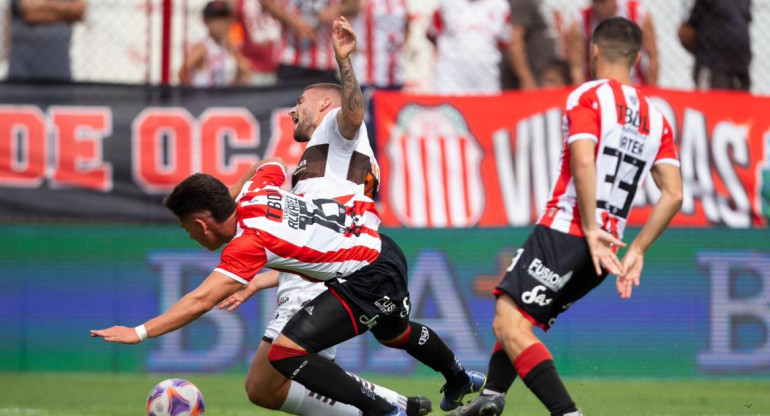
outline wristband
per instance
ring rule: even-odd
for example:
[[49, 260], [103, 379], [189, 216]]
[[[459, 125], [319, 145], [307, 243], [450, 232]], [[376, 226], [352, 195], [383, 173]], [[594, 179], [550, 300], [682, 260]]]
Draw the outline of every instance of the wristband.
[[144, 325], [141, 325], [134, 328], [136, 332], [140, 339], [140, 343], [141, 342], [145, 340], [148, 339], [148, 335], [146, 329]]

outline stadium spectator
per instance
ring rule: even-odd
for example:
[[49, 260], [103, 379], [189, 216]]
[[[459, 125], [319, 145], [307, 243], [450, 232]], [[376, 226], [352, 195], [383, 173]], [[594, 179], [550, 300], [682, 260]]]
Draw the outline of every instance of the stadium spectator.
[[277, 79], [276, 74], [278, 64], [280, 57], [281, 24], [263, 9], [260, 2], [256, 0], [228, 0], [235, 13], [235, 22], [230, 33], [230, 40], [250, 63], [250, 85], [270, 85], [275, 84]]
[[513, 30], [510, 19], [510, 9], [506, 0], [443, 0], [434, 14], [433, 21], [427, 35], [435, 43], [437, 50], [436, 72], [434, 84], [434, 92], [440, 94], [495, 94], [501, 91], [500, 64], [503, 58], [502, 50], [511, 47]]
[[576, 15], [567, 35], [567, 56], [572, 67], [573, 77], [578, 84], [593, 78], [590, 72], [590, 41], [592, 33], [600, 22], [612, 17], [623, 17], [632, 21], [641, 27], [643, 33], [642, 52], [642, 60], [632, 70], [632, 82], [636, 85], [656, 86], [658, 81], [659, 61], [656, 37], [652, 17], [638, 0], [592, 0], [591, 6], [583, 9]]
[[179, 72], [180, 84], [185, 85], [190, 85], [198, 87], [219, 87], [235, 85], [243, 85], [249, 83], [249, 63], [234, 47], [229, 39], [229, 33], [234, 17], [233, 12], [229, 4], [223, 0], [213, 0], [206, 4], [203, 10], [203, 20], [208, 32], [207, 36], [201, 41], [195, 44], [187, 55]]
[[359, 13], [350, 20], [358, 37], [356, 52], [353, 57], [354, 66], [362, 85], [379, 88], [400, 88], [404, 83], [401, 62], [402, 51], [408, 34], [408, 12], [405, 0], [361, 0], [361, 7]]
[[540, 80], [540, 86], [543, 88], [563, 88], [574, 84], [570, 66], [568, 62], [561, 59], [555, 58], [544, 66], [541, 71]]
[[82, 0], [11, 0], [11, 11], [12, 9], [8, 79], [12, 80], [57, 81], [71, 81], [70, 45], [72, 33], [72, 24], [83, 19], [86, 9], [86, 2]]
[[282, 24], [284, 44], [282, 49], [280, 63], [277, 70], [278, 81], [311, 80], [318, 82], [335, 82], [337, 78], [337, 68], [332, 45], [331, 24], [339, 16], [351, 16], [357, 14], [360, 8], [359, 0], [282, 0], [260, 0], [263, 8]]
[[694, 77], [696, 87], [700, 89], [724, 89], [749, 91], [751, 84], [749, 68], [752, 57], [749, 29], [752, 20], [750, 0], [696, 0], [687, 20], [680, 28], [678, 33], [682, 45], [695, 56]]
[[[510, 50], [513, 54], [512, 58], [507, 58], [507, 51], [501, 69], [501, 76], [503, 89], [516, 89], [529, 90], [537, 88], [542, 82], [543, 69], [553, 60], [557, 58], [554, 30], [549, 25], [542, 10], [543, 4], [541, 0], [509, 0], [513, 29], [512, 46]], [[509, 59], [512, 59], [513, 71], [508, 64]]]
[[[667, 227], [682, 204], [682, 181], [671, 125], [644, 95], [631, 85], [631, 71], [641, 58], [642, 32], [636, 24], [624, 18], [610, 18], [599, 24], [593, 34], [591, 65], [599, 80], [582, 84], [569, 95], [565, 109], [563, 162], [549, 201], [531, 234], [518, 251], [501, 282], [495, 290], [497, 298], [493, 328], [498, 341], [489, 362], [490, 368], [487, 386], [478, 397], [451, 416], [501, 415], [505, 402], [504, 396], [517, 374], [553, 416], [581, 416], [555, 368], [551, 353], [534, 334], [534, 325], [546, 331], [554, 325], [557, 317], [601, 283], [609, 273], [617, 275], [616, 287], [622, 299], [631, 298], [633, 285], [639, 286], [645, 252]], [[626, 246], [620, 241], [634, 198], [648, 172], [662, 192], [646, 222], [627, 250], [621, 262], [616, 255], [617, 248]]]

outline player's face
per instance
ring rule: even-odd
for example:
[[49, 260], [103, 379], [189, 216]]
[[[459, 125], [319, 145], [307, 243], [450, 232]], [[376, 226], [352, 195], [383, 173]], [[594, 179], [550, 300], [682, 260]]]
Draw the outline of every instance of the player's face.
[[298, 99], [296, 105], [290, 110], [289, 114], [295, 126], [294, 133], [294, 137], [295, 141], [302, 143], [309, 141], [312, 134], [316, 128], [315, 119], [318, 104], [313, 93], [313, 89], [304, 91], [302, 95]]
[[207, 249], [211, 251], [217, 250], [223, 243], [218, 238], [215, 233], [211, 232], [208, 226], [208, 222], [207, 218], [211, 218], [210, 214], [193, 214], [180, 221], [180, 227], [184, 228], [188, 233], [189, 237]]

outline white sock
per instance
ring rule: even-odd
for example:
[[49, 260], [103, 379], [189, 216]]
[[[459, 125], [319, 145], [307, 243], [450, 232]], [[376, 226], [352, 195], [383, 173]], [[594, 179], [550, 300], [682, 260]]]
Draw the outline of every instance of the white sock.
[[335, 401], [312, 392], [302, 385], [292, 380], [287, 397], [280, 409], [282, 411], [291, 414], [302, 416], [361, 416], [362, 412], [353, 406], [343, 403]]
[[358, 375], [348, 372], [347, 374], [360, 382], [376, 394], [383, 398], [390, 403], [405, 411], [407, 404], [407, 397], [387, 388], [375, 384], [358, 376]]

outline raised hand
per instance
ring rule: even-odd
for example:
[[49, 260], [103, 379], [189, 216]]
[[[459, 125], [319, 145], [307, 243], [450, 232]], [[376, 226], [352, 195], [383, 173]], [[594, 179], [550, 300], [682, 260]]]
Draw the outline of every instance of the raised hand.
[[337, 59], [340, 60], [345, 60], [349, 58], [351, 54], [355, 49], [356, 43], [356, 36], [348, 20], [343, 16], [341, 16], [334, 21], [332, 34], [333, 40], [333, 45]]

